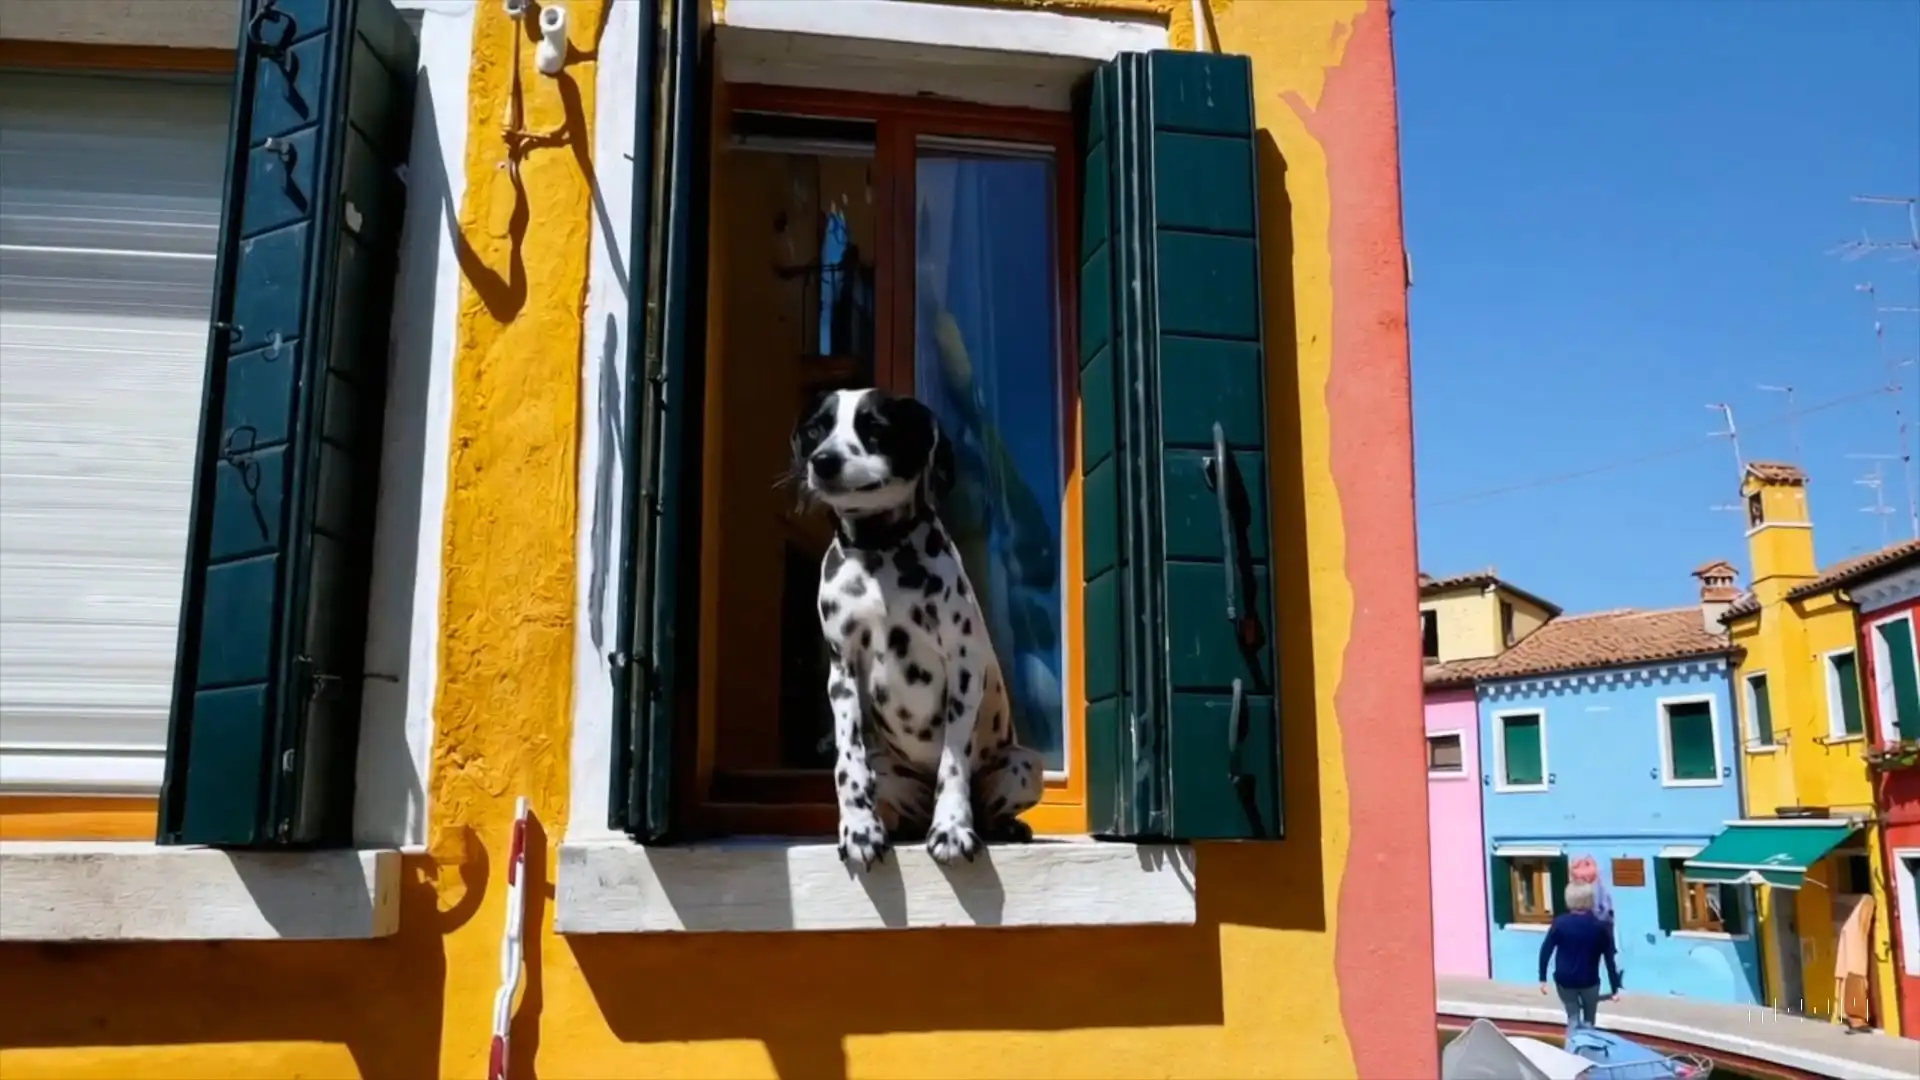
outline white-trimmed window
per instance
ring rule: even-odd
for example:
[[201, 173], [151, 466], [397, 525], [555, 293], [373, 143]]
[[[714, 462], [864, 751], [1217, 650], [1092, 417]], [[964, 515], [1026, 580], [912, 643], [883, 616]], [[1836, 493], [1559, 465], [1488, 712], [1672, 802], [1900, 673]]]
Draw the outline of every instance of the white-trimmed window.
[[1858, 657], [1853, 647], [1831, 650], [1823, 655], [1823, 672], [1825, 680], [1829, 739], [1837, 741], [1862, 737], [1865, 729], [1865, 718], [1858, 669]]
[[1871, 622], [1867, 628], [1872, 655], [1874, 701], [1880, 739], [1887, 742], [1920, 739], [1920, 642], [1916, 642], [1916, 623], [1911, 613], [1902, 613]]
[[1541, 709], [1496, 711], [1492, 719], [1494, 750], [1494, 789], [1503, 793], [1543, 792], [1549, 790], [1551, 779], [1548, 762], [1546, 714]]
[[1765, 671], [1748, 673], [1742, 680], [1743, 710], [1745, 714], [1746, 746], [1750, 749], [1770, 749], [1777, 746], [1774, 731], [1768, 676]]
[[1895, 873], [1895, 901], [1897, 909], [1897, 929], [1904, 971], [1909, 976], [1920, 977], [1920, 847], [1892, 850]]
[[1722, 785], [1724, 771], [1716, 702], [1711, 695], [1662, 698], [1657, 704], [1663, 787], [1705, 787]]
[[1455, 777], [1465, 775], [1463, 732], [1456, 730], [1430, 732], [1426, 735], [1428, 768], [1429, 775], [1433, 777]]

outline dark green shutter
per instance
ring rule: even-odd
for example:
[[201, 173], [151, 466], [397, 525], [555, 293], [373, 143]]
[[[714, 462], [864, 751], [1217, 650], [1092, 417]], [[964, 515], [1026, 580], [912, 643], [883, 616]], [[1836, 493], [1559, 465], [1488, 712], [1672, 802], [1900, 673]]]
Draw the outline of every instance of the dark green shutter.
[[349, 844], [390, 316], [404, 201], [418, 47], [411, 30], [386, 0], [256, 0], [243, 11], [224, 209], [179, 626], [177, 660], [158, 839], [162, 843], [247, 846]]
[[1717, 885], [1723, 930], [1731, 934], [1743, 934], [1746, 927], [1744, 889], [1741, 885]]
[[1545, 778], [1543, 763], [1544, 752], [1541, 716], [1535, 715], [1505, 717], [1500, 720], [1505, 784], [1512, 786], [1528, 786], [1542, 784]]
[[663, 839], [671, 826], [675, 720], [692, 706], [697, 665], [699, 589], [682, 586], [697, 579], [706, 279], [709, 76], [699, 3], [694, 0], [646, 0], [640, 54], [650, 58], [636, 111], [635, 174], [625, 417], [637, 419], [626, 424], [626, 520], [621, 561], [624, 608], [612, 667], [617, 715], [610, 825], [646, 840]]
[[1684, 702], [1667, 706], [1667, 733], [1673, 780], [1706, 780], [1718, 778], [1719, 770], [1711, 705], [1706, 702]]
[[1658, 923], [1660, 930], [1670, 933], [1676, 931], [1680, 925], [1680, 915], [1676, 884], [1676, 873], [1681, 865], [1681, 861], [1661, 858], [1654, 860], [1655, 871], [1653, 876], [1655, 885]]
[[1884, 725], [1890, 734], [1896, 733], [1900, 740], [1920, 739], [1920, 671], [1916, 671], [1913, 623], [1905, 618], [1881, 622], [1873, 628], [1886, 648], [1890, 678], [1894, 691], [1894, 715], [1892, 724]]
[[1160, 51], [1122, 54], [1099, 69], [1080, 98], [1083, 197], [1080, 242], [1088, 737], [1090, 820], [1094, 834], [1130, 838], [1276, 838], [1281, 835], [1280, 742], [1276, 703], [1258, 205], [1250, 62], [1241, 56]]
[[1864, 722], [1856, 654], [1850, 651], [1831, 657], [1832, 673], [1838, 688], [1843, 733], [1849, 736], [1863, 734]]
[[1762, 674], [1749, 677], [1749, 696], [1755, 737], [1758, 745], [1767, 746], [1774, 744], [1773, 728], [1771, 718], [1771, 704], [1767, 676]]
[[1489, 858], [1489, 891], [1493, 920], [1496, 927], [1514, 923], [1511, 873], [1508, 860], [1496, 855]]
[[1566, 892], [1570, 882], [1570, 866], [1568, 858], [1564, 855], [1553, 857], [1549, 862], [1549, 872], [1551, 896], [1547, 908], [1556, 914], [1563, 914], [1569, 911], [1566, 902]]

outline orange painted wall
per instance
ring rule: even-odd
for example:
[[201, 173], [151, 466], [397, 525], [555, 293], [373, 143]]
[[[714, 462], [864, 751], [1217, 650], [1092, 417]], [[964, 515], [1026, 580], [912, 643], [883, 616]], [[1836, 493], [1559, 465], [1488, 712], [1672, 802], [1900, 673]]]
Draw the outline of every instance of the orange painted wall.
[[[1417, 644], [1404, 628], [1416, 601], [1405, 303], [1392, 59], [1384, 0], [1210, 1], [1211, 39], [1256, 61], [1273, 447], [1300, 468], [1276, 469], [1272, 502], [1281, 608], [1288, 840], [1268, 845], [1205, 845], [1198, 854], [1198, 925], [1119, 929], [559, 938], [551, 932], [552, 856], [568, 805], [581, 329], [591, 208], [583, 154], [535, 149], [522, 169], [534, 230], [524, 230], [494, 164], [511, 53], [498, 4], [479, 6], [472, 71], [460, 321], [428, 852], [407, 858], [399, 935], [376, 942], [0, 947], [0, 1077], [471, 1077], [483, 1074], [504, 896], [501, 864], [514, 795], [529, 794], [545, 828], [531, 842], [528, 973], [513, 1032], [516, 1077], [751, 1076], [1190, 1076], [1417, 1077], [1437, 1074], [1429, 932], [1421, 910], [1426, 837]], [[559, 81], [534, 77], [526, 49], [527, 127], [539, 131], [593, 116], [594, 63], [576, 62]], [[570, 0], [574, 43], [590, 57], [603, 3]], [[1177, 43], [1193, 41], [1191, 7], [1169, 7]], [[515, 249], [538, 290], [509, 288]]]

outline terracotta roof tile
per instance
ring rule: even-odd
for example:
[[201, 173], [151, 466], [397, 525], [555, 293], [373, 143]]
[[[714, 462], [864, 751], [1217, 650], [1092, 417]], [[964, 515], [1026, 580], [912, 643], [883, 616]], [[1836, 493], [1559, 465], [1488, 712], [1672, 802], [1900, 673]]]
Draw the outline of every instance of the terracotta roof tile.
[[1423, 572], [1419, 573], [1419, 592], [1423, 597], [1467, 587], [1485, 588], [1491, 586], [1496, 586], [1545, 610], [1550, 617], [1558, 616], [1563, 609], [1549, 601], [1500, 578], [1495, 567], [1490, 566], [1481, 569], [1444, 577], [1434, 577]]
[[1807, 475], [1800, 467], [1788, 463], [1755, 461], [1748, 463], [1745, 470], [1746, 474], [1764, 482], [1803, 485], [1807, 482]]
[[1911, 563], [1920, 563], [1920, 538], [1902, 542], [1837, 563], [1812, 580], [1787, 592], [1788, 599], [1799, 599], [1842, 587], [1882, 571], [1897, 569]]
[[1699, 606], [1650, 611], [1623, 609], [1563, 617], [1547, 622], [1512, 648], [1495, 657], [1432, 665], [1425, 669], [1425, 684], [1430, 687], [1458, 686], [1474, 682], [1728, 654], [1734, 649], [1725, 635], [1707, 633]]

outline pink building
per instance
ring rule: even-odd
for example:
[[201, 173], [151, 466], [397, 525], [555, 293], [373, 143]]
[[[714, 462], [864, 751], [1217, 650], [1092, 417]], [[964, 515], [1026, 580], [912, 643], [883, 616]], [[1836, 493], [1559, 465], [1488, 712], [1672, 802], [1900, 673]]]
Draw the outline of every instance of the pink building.
[[1443, 975], [1489, 977], [1485, 849], [1482, 838], [1482, 799], [1475, 690], [1471, 684], [1462, 688], [1428, 689], [1424, 705], [1428, 763], [1431, 895], [1436, 973]]

